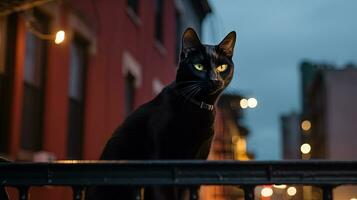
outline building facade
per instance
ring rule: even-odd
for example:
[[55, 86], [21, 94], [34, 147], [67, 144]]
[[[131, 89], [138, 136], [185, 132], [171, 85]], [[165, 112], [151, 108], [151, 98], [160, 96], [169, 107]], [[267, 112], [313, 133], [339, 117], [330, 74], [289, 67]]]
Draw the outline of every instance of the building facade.
[[301, 145], [301, 132], [300, 125], [301, 121], [300, 119], [300, 115], [295, 112], [292, 112], [281, 116], [281, 123], [282, 139], [283, 155], [283, 159], [301, 159], [300, 147]]
[[[210, 11], [207, 1], [144, 0], [96, 1], [74, 0], [72, 1], [34, 1], [15, 3], [7, 1], [1, 4], [0, 13], [0, 154], [12, 160], [31, 161], [46, 161], [68, 159], [98, 159], [103, 147], [113, 131], [133, 109], [154, 97], [167, 84], [174, 80], [177, 64], [177, 45], [181, 38], [180, 34], [188, 23], [199, 31], [203, 19]], [[67, 199], [71, 193], [71, 189], [62, 189], [49, 191], [37, 188], [31, 188], [32, 199]], [[65, 32], [65, 40], [59, 44], [52, 42], [59, 29]], [[177, 13], [180, 9], [184, 11], [178, 21]], [[196, 23], [190, 24], [185, 20], [192, 20]], [[185, 17], [187, 11], [193, 16]], [[14, 8], [21, 12], [13, 12]]]

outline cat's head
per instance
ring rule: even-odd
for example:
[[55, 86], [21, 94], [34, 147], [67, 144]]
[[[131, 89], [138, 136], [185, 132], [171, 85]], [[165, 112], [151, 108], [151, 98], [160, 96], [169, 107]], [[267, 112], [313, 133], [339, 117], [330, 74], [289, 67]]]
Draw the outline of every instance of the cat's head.
[[183, 34], [182, 41], [182, 46], [179, 64], [176, 77], [176, 83], [182, 86], [182, 88], [191, 88], [191, 92], [196, 85], [196, 93], [200, 93], [202, 95], [211, 95], [216, 96], [224, 90], [228, 85], [232, 79], [234, 70], [234, 65], [232, 59], [234, 47], [236, 39], [236, 33], [233, 31], [228, 34], [218, 45], [206, 45], [201, 43], [196, 33], [192, 28], [187, 28]]

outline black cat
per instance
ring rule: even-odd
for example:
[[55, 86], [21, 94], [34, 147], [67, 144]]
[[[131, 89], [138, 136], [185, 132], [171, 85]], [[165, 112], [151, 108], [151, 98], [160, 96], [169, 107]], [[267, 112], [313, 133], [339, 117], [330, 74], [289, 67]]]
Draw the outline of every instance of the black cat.
[[[114, 133], [107, 143], [101, 156], [100, 160], [134, 160], [207, 159], [214, 133], [214, 122], [215, 114], [214, 105], [220, 94], [230, 82], [233, 76], [234, 66], [232, 59], [236, 36], [235, 32], [230, 33], [217, 45], [202, 45], [193, 28], [187, 28], [183, 35], [179, 66], [177, 71], [176, 80], [164, 88], [160, 94], [149, 102], [141, 106], [130, 115]], [[87, 196], [91, 199], [118, 199], [127, 200], [132, 199], [132, 189], [121, 187], [98, 187], [89, 189]], [[175, 200], [187, 198], [187, 190], [171, 187], [145, 188], [145, 200]]]

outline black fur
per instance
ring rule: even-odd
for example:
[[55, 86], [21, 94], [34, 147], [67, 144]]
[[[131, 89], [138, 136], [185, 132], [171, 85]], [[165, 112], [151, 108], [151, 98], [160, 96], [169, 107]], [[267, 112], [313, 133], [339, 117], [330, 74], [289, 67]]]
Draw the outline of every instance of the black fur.
[[[165, 88], [159, 95], [149, 102], [141, 106], [130, 115], [114, 133], [107, 143], [101, 156], [100, 160], [146, 160], [197, 159], [207, 159], [214, 133], [214, 126], [215, 111], [201, 108], [192, 102], [203, 102], [207, 104], [215, 104], [218, 97], [223, 90], [231, 81], [233, 74], [234, 66], [232, 60], [233, 50], [236, 36], [235, 32], [231, 32], [219, 45], [202, 45], [193, 29], [188, 28], [183, 35], [182, 48], [176, 80]], [[121, 199], [126, 200], [132, 198], [132, 189], [121, 187], [98, 187], [89, 189], [86, 195], [93, 199]], [[157, 200], [161, 199], [166, 200], [186, 199], [188, 195], [187, 191], [183, 188], [163, 187], [145, 188], [145, 200]], [[221, 73], [217, 72], [216, 67], [222, 64], [227, 64], [227, 69]], [[194, 64], [201, 64], [204, 69], [200, 71], [195, 68]]]

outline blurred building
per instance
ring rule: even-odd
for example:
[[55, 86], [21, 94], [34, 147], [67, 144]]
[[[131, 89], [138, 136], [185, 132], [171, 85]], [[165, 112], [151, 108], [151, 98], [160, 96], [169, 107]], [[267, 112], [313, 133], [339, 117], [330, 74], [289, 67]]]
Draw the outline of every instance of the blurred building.
[[[53, 159], [98, 159], [101, 151], [113, 131], [134, 108], [149, 100], [162, 90], [164, 85], [174, 80], [177, 63], [178, 46], [181, 41], [181, 32], [188, 24], [200, 32], [202, 21], [211, 10], [206, 0], [191, 1], [183, 0], [132, 0], [88, 1], [82, 0], [60, 1], [55, 0], [47, 1], [34, 0], [30, 1], [15, 1], [5, 0], [0, 3], [0, 148], [1, 155], [14, 160], [35, 161], [49, 161]], [[62, 29], [66, 36], [61, 44], [54, 44], [55, 33]], [[70, 190], [51, 194], [50, 199], [63, 199], [69, 196]], [[31, 193], [33, 199], [49, 199], [49, 194], [43, 191]]]
[[355, 104], [357, 101], [357, 68], [344, 68], [346, 69], [325, 70], [321, 71], [317, 74], [313, 85], [309, 93], [309, 99], [311, 107], [310, 115], [312, 126], [311, 144], [314, 150], [311, 152], [312, 158], [320, 158], [336, 160], [353, 160], [357, 159], [357, 151], [355, 151], [355, 147], [357, 144], [357, 134], [356, 136], [357, 125], [356, 121], [357, 117], [357, 107]]
[[[244, 119], [243, 110], [240, 106], [240, 102], [243, 97], [238, 94], [222, 94], [217, 105], [218, 105], [215, 124], [215, 138], [212, 145], [209, 160], [250, 160], [254, 158], [253, 154], [247, 151], [247, 137], [250, 131], [244, 126], [243, 119]], [[201, 198], [205, 200], [217, 200], [240, 199], [244, 199], [244, 192], [235, 186], [208, 186], [201, 188]]]
[[[357, 119], [357, 107], [353, 105], [357, 100], [357, 67], [351, 63], [342, 68], [338, 68], [332, 65], [307, 62], [301, 63], [302, 97], [302, 112], [299, 117], [297, 114], [286, 115], [282, 117], [283, 148], [284, 158], [289, 159], [293, 156], [299, 155], [298, 158], [307, 159], [351, 160], [357, 159], [357, 154], [354, 148], [357, 144], [357, 136], [355, 133], [357, 129], [357, 125], [354, 120]], [[337, 199], [349, 199], [357, 196], [357, 187], [342, 186], [334, 190], [334, 197]], [[321, 196], [321, 190], [314, 188], [310, 188], [304, 187], [304, 199], [316, 198]]]
[[292, 113], [286, 114], [281, 116], [282, 139], [283, 155], [283, 159], [301, 159], [300, 147], [301, 145], [300, 124], [300, 115], [295, 112], [290, 112]]
[[311, 87], [312, 87], [315, 77], [318, 72], [322, 70], [332, 69], [335, 67], [328, 64], [324, 64], [314, 63], [307, 61], [303, 61], [300, 66], [301, 78], [301, 113], [293, 112], [287, 114], [281, 115], [281, 130], [282, 136], [283, 158], [286, 159], [302, 159], [301, 145], [309, 141], [311, 129], [311, 127], [302, 127], [304, 121], [304, 125], [310, 123], [311, 126], [310, 115], [311, 107], [308, 94]]

